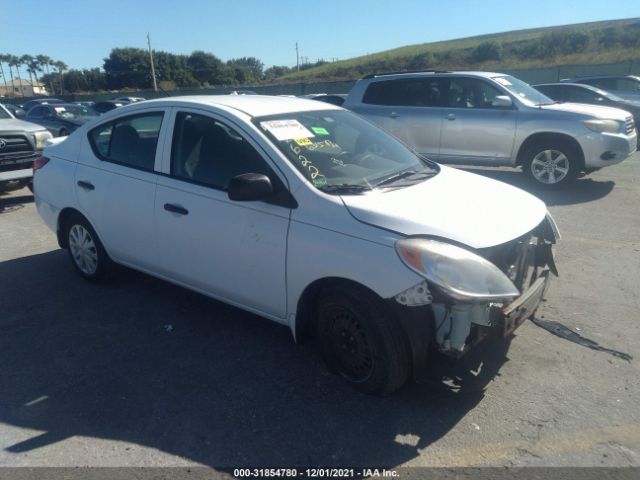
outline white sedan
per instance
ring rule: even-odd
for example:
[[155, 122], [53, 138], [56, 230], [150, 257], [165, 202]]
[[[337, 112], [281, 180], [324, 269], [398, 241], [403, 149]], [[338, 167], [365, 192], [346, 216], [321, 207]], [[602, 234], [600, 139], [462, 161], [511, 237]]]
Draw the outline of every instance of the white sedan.
[[297, 342], [315, 335], [328, 365], [357, 388], [372, 393], [388, 393], [400, 387], [411, 377], [418, 380], [425, 375], [429, 348], [459, 357], [492, 328], [507, 336], [537, 309], [554, 267], [551, 247], [560, 236], [542, 201], [509, 185], [439, 165], [417, 155], [385, 132], [343, 108], [310, 100], [252, 95], [180, 97], [147, 101], [118, 108], [78, 128], [65, 141], [49, 147], [33, 166], [37, 209], [85, 280], [107, 280], [115, 264], [122, 264], [226, 302], [289, 326]]

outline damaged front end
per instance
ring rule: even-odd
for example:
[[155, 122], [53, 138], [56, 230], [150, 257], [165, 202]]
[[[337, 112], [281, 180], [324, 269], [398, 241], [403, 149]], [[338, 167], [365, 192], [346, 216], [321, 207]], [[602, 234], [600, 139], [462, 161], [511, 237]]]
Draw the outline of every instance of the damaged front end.
[[536, 311], [548, 287], [551, 274], [558, 275], [553, 256], [552, 246], [561, 238], [557, 227], [549, 213], [546, 218], [534, 229], [520, 237], [500, 245], [473, 251], [438, 240], [414, 237], [399, 241], [396, 246], [399, 256], [407, 266], [425, 278], [423, 282], [395, 296], [393, 302], [405, 318], [403, 322], [408, 332], [414, 353], [414, 368], [425, 363], [417, 356], [416, 348], [425, 346], [416, 344], [416, 337], [425, 333], [424, 326], [420, 334], [418, 323], [425, 324], [424, 315], [428, 313], [434, 321], [428, 330], [432, 345], [445, 354], [456, 357], [463, 355], [470, 347], [495, 330], [502, 336], [508, 336]]

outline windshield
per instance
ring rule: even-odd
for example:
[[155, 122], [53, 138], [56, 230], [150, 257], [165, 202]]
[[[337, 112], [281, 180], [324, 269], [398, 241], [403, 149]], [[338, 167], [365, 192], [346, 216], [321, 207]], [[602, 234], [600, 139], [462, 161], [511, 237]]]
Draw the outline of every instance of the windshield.
[[285, 155], [289, 160], [315, 187], [328, 193], [359, 194], [373, 189], [390, 188], [399, 188], [422, 181], [438, 173], [439, 167], [435, 163], [422, 159], [390, 135], [352, 113], [344, 111], [314, 111], [293, 113], [256, 119], [255, 123]]
[[619, 102], [626, 102], [623, 98], [611, 93], [607, 91], [596, 88], [594, 88], [593, 91], [603, 98], [606, 98], [612, 101]]
[[556, 103], [553, 100], [523, 81], [511, 76], [501, 76], [499, 77], [494, 77], [494, 80], [504, 87], [511, 93], [526, 103], [536, 106]]
[[63, 105], [57, 106], [57, 105], [53, 107], [56, 116], [67, 120], [71, 120], [82, 117], [92, 116], [96, 116], [96, 113], [91, 109], [87, 107], [79, 105]]
[[0, 119], [9, 119], [13, 117], [9, 114], [9, 112], [5, 109], [4, 105], [0, 105]]

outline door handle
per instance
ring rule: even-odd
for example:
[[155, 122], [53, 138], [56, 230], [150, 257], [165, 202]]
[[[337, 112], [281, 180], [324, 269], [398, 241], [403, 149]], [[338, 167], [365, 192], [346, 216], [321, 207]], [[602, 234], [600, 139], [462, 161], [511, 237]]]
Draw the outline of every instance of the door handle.
[[165, 205], [164, 203], [164, 209], [170, 212], [176, 213], [182, 215], [186, 215], [189, 213], [187, 209], [178, 205], [166, 203]]
[[95, 189], [94, 185], [91, 183], [87, 181], [82, 181], [82, 180], [77, 182], [77, 185], [82, 188], [90, 191]]
[[448, 114], [447, 115], [447, 120], [452, 121], [456, 119], [456, 115], [454, 113], [450, 113]]
[[396, 112], [391, 112], [390, 115], [391, 118], [398, 118], [399, 116], [400, 115]]

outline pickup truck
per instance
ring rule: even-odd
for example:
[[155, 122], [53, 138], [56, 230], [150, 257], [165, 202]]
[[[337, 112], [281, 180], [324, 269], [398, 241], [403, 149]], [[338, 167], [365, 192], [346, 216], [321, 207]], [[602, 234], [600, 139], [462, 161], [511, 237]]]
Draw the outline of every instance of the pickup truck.
[[0, 191], [17, 188], [31, 185], [33, 161], [40, 156], [47, 142], [53, 136], [44, 127], [15, 118], [4, 106], [0, 105]]
[[356, 82], [343, 105], [390, 132], [417, 152], [441, 163], [495, 166], [521, 166], [524, 172], [536, 186], [544, 188], [562, 188], [581, 173], [588, 173], [623, 161], [636, 150], [637, 133], [633, 117], [629, 112], [615, 108], [554, 101], [521, 80], [505, 74], [486, 72], [419, 72], [369, 75]]

